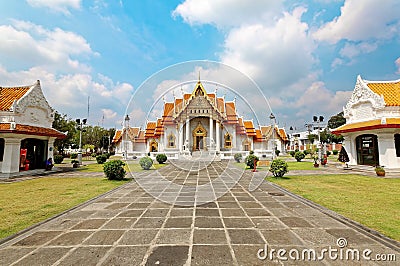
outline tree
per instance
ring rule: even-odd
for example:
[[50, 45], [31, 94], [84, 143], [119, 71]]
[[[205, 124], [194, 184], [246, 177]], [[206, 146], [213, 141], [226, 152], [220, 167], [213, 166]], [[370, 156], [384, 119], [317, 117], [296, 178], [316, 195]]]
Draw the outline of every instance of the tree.
[[346, 119], [344, 117], [344, 112], [341, 112], [331, 117], [328, 122], [328, 128], [331, 129], [337, 128], [346, 123]]
[[54, 145], [58, 151], [62, 154], [64, 153], [64, 149], [69, 146], [71, 145], [78, 144], [75, 138], [76, 132], [77, 132], [76, 127], [76, 122], [71, 120], [66, 117], [68, 116], [64, 114], [62, 115], [56, 111], [54, 116], [54, 120], [52, 124], [52, 127], [57, 130], [61, 132], [67, 132], [67, 137], [64, 139], [57, 139], [54, 144]]
[[316, 134], [309, 134], [307, 137], [311, 144], [315, 143], [314, 142], [318, 137]]

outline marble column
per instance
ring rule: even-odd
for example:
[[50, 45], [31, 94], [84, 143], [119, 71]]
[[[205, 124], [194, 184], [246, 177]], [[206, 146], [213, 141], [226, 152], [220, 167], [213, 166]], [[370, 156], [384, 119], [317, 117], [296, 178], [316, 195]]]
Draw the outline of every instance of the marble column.
[[178, 128], [179, 136], [178, 140], [179, 146], [179, 151], [182, 152], [183, 150], [183, 124], [179, 123]]
[[5, 143], [3, 160], [1, 173], [14, 173], [19, 172], [20, 154], [21, 139], [13, 138], [5, 138]]
[[190, 120], [188, 117], [186, 120], [186, 136], [185, 140], [186, 150], [189, 150], [189, 138], [190, 124]]
[[218, 121], [216, 121], [216, 151], [220, 151], [220, 122]]
[[209, 134], [210, 148], [213, 142], [213, 120], [211, 116], [209, 119]]

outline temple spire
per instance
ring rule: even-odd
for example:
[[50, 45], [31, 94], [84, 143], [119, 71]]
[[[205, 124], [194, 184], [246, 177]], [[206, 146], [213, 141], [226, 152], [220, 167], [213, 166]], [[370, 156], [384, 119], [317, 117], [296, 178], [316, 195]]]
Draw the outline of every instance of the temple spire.
[[199, 69], [198, 76], [198, 82], [200, 82], [200, 71]]

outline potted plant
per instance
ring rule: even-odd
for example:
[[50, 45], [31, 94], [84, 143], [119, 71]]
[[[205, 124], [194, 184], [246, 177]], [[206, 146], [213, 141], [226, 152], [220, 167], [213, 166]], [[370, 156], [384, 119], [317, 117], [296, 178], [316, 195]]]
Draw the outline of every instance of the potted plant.
[[73, 160], [71, 161], [73, 168], [77, 168], [79, 165], [79, 161], [77, 160]]
[[318, 159], [318, 155], [313, 155], [313, 157], [312, 157], [314, 161], [314, 167], [317, 168], [319, 167]]
[[375, 171], [377, 175], [378, 176], [385, 176], [385, 168], [384, 170], [383, 166], [377, 166], [375, 167]]

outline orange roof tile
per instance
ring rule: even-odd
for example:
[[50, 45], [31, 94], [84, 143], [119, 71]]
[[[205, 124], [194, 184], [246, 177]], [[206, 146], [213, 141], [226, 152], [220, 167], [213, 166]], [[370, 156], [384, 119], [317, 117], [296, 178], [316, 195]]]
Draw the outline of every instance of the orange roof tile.
[[18, 100], [24, 96], [30, 88], [31, 87], [20, 87], [6, 88], [0, 87], [0, 111], [5, 111], [10, 110], [14, 101]]
[[246, 134], [246, 132], [243, 122], [243, 118], [239, 117], [241, 118], [238, 118], [238, 124], [236, 128], [237, 135], [238, 134]]
[[215, 95], [216, 97], [215, 93], [210, 93], [206, 95], [209, 97], [215, 99]]
[[144, 130], [140, 130], [138, 135], [137, 140], [136, 142], [141, 143], [145, 143], [146, 141], [145, 136], [145, 132]]
[[155, 136], [154, 135], [155, 130], [156, 126], [156, 122], [148, 122], [146, 128], [145, 132], [145, 136], [146, 138], [151, 137]]
[[359, 122], [348, 124], [343, 125], [331, 131], [335, 134], [338, 134], [350, 132], [354, 132], [361, 131], [377, 129], [386, 128], [400, 128], [400, 118], [386, 118], [386, 123], [382, 123], [382, 119], [368, 120], [370, 121]]
[[250, 121], [244, 121], [244, 126], [246, 129], [246, 131], [247, 135], [251, 136], [255, 136], [256, 134], [256, 132], [252, 121], [248, 120]]
[[261, 130], [257, 129], [256, 131], [255, 140], [258, 141], [262, 141], [263, 137], [261, 133]]
[[235, 103], [233, 102], [226, 102], [225, 104], [226, 108], [226, 112], [228, 116], [236, 116], [236, 112]]
[[400, 81], [396, 81], [398, 82], [375, 82], [367, 83], [367, 86], [375, 93], [379, 95], [382, 95], [386, 104], [386, 106], [400, 106]]
[[118, 140], [120, 140], [122, 136], [122, 132], [121, 130], [117, 130], [115, 133], [114, 137], [113, 138], [112, 143], [116, 143], [120, 141]]
[[219, 108], [217, 108], [220, 112], [224, 113], [222, 112], [225, 112], [225, 109], [224, 98], [217, 98], [217, 107]]
[[279, 130], [278, 128], [278, 134], [280, 138], [284, 141], [287, 141], [288, 140], [287, 135], [284, 128], [280, 128]]
[[191, 97], [191, 94], [184, 94], [184, 99], [187, 100]]
[[59, 139], [67, 138], [66, 137], [66, 135], [53, 128], [47, 128], [32, 126], [28, 125], [16, 124], [16, 128], [12, 130], [10, 128], [10, 123], [0, 123], [0, 133], [4, 133], [23, 134], [41, 136], [46, 136], [55, 137]]
[[163, 115], [164, 117], [168, 116], [172, 116], [174, 112], [174, 103], [165, 103], [164, 106], [164, 110]]

